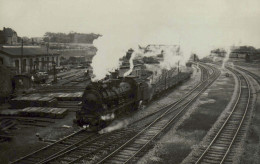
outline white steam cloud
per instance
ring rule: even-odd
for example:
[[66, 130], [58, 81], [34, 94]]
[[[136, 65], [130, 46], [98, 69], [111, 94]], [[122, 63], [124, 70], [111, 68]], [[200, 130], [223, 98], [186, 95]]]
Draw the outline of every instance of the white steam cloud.
[[118, 121], [113, 123], [107, 127], [99, 131], [98, 133], [101, 134], [107, 133], [117, 130], [127, 127], [127, 125], [130, 123], [126, 120], [122, 120], [124, 121]]
[[95, 56], [93, 58], [91, 66], [92, 66], [93, 70], [94, 77], [91, 81], [97, 81], [102, 79], [111, 72], [119, 68], [120, 64], [120, 63], [119, 59], [125, 55], [129, 48], [134, 48], [139, 45], [137, 45], [136, 40], [128, 38], [126, 38], [123, 36], [116, 34], [117, 35], [110, 34], [106, 34], [108, 35], [103, 35], [103, 36], [94, 41], [94, 46], [97, 47], [97, 52]]
[[124, 77], [127, 76], [133, 71], [134, 65], [133, 61], [136, 55], [136, 52], [133, 52], [130, 59], [129, 58], [130, 62], [129, 60], [130, 64], [130, 69], [126, 72], [124, 73]]
[[226, 64], [229, 59], [230, 53], [230, 48], [226, 48], [225, 51], [226, 51], [225, 56], [222, 63], [222, 69], [224, 69]]

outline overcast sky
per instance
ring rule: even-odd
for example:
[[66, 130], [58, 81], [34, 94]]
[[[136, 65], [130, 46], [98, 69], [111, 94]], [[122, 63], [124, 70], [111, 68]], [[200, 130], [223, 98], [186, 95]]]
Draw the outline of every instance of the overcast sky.
[[67, 33], [71, 31], [86, 33], [115, 34], [125, 35], [126, 37], [134, 37], [139, 41], [159, 43], [179, 42], [191, 40], [190, 44], [198, 45], [209, 43], [216, 46], [223, 45], [236, 45], [243, 44], [252, 45], [260, 48], [260, 0], [178, 0], [84, 0], [0, 0], [0, 28], [7, 27], [11, 27], [17, 32], [19, 36], [26, 36], [30, 37], [43, 36], [45, 32], [63, 32]]

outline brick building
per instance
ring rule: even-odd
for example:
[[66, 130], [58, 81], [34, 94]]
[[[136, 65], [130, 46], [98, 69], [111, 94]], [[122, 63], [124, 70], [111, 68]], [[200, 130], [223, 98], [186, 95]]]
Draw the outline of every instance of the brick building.
[[53, 65], [59, 66], [60, 64], [60, 58], [59, 54], [55, 51], [48, 50], [46, 47], [34, 46], [1, 46], [0, 49], [0, 64], [2, 64], [8, 67], [11, 67], [15, 69], [17, 74], [18, 73], [30, 73], [36, 71], [46, 71], [51, 70]]

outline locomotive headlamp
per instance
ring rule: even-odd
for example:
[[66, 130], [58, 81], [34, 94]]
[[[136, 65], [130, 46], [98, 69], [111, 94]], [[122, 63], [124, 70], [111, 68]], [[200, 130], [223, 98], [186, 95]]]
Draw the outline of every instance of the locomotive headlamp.
[[114, 113], [110, 114], [108, 114], [100, 116], [101, 120], [105, 120], [103, 121], [109, 120], [113, 120], [115, 117]]

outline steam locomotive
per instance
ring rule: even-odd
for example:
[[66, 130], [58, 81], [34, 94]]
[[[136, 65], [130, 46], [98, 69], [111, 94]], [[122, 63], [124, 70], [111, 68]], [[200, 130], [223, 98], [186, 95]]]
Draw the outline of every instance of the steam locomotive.
[[105, 127], [113, 120], [126, 110], [134, 110], [139, 108], [143, 103], [147, 103], [153, 98], [157, 96], [167, 89], [172, 88], [183, 82], [188, 79], [191, 75], [191, 69], [188, 71], [180, 72], [173, 74], [172, 70], [167, 71], [165, 70], [157, 81], [151, 83], [151, 79], [144, 78], [139, 76], [128, 76], [119, 78], [118, 76], [105, 81], [93, 82], [86, 87], [82, 97], [82, 109], [76, 112], [76, 118], [74, 121], [80, 126], [85, 126], [93, 130], [99, 130]]

